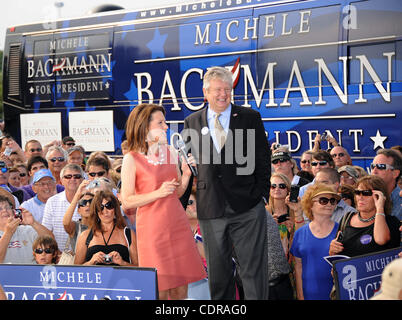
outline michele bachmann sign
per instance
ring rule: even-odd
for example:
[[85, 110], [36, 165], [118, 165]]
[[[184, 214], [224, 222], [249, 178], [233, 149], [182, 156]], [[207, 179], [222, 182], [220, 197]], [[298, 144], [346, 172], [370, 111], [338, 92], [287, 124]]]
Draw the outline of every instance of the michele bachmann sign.
[[157, 291], [156, 284], [156, 273], [155, 269], [147, 268], [139, 268], [121, 267], [117, 268], [105, 266], [84, 266], [22, 265], [13, 265], [5, 264], [0, 266], [0, 282], [9, 300], [98, 300], [103, 298], [107, 298], [113, 300], [155, 300]]

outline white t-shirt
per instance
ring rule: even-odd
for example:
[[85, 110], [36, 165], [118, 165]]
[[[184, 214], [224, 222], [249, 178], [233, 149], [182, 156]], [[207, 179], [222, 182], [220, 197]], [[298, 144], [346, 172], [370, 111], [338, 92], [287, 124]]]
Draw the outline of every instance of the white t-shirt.
[[[16, 263], [27, 264], [36, 263], [33, 256], [33, 252], [32, 247], [33, 243], [38, 236], [38, 235], [34, 228], [30, 226], [21, 225], [18, 226], [11, 239], [9, 243], [3, 263]], [[3, 231], [0, 231], [0, 237], [2, 237], [4, 233]]]
[[[52, 231], [54, 235], [60, 251], [64, 251], [68, 237], [68, 235], [64, 228], [63, 223], [63, 218], [66, 211], [70, 204], [66, 197], [65, 190], [49, 198], [46, 203], [43, 217], [42, 224], [51, 231]], [[80, 216], [77, 211], [77, 207], [75, 209], [72, 220], [77, 221], [79, 220]]]

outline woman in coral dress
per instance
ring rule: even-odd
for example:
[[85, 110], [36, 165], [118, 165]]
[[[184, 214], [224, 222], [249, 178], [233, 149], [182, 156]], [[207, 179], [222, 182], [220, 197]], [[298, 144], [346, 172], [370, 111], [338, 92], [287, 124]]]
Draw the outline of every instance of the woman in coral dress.
[[183, 299], [187, 297], [187, 284], [203, 279], [206, 275], [201, 259], [196, 246], [186, 214], [180, 202], [179, 198], [187, 188], [192, 173], [184, 161], [182, 167], [182, 176], [177, 164], [177, 155], [174, 149], [170, 148], [167, 143], [166, 132], [168, 128], [165, 121], [165, 110], [161, 106], [149, 104], [141, 104], [134, 108], [127, 121], [126, 128], [126, 134], [130, 152], [124, 156], [121, 174], [122, 179], [121, 200], [125, 209], [137, 208], [136, 218], [137, 244], [139, 267], [149, 267], [157, 269], [159, 299]]

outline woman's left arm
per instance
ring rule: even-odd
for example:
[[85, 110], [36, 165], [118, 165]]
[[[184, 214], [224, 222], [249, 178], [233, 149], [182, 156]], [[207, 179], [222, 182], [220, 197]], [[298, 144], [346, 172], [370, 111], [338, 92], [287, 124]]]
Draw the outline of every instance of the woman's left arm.
[[373, 196], [376, 209], [374, 228], [373, 233], [374, 237], [374, 241], [379, 245], [384, 245], [391, 240], [391, 234], [388, 226], [386, 221], [386, 217], [384, 211], [385, 197], [382, 192], [377, 190], [373, 190]]

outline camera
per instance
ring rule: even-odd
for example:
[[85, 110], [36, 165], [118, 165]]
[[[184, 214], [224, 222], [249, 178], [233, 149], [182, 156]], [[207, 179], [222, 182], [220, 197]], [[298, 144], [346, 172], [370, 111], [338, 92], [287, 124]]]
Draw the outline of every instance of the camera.
[[301, 188], [297, 185], [291, 185], [290, 195], [289, 197], [289, 201], [293, 203], [297, 203], [298, 201], [299, 189]]
[[288, 212], [287, 214], [282, 214], [284, 215], [279, 216], [277, 222], [280, 223], [287, 221], [289, 216], [290, 216]]
[[20, 209], [15, 209], [14, 212], [14, 216], [17, 220], [17, 218], [22, 220], [22, 210]]
[[104, 256], [104, 263], [111, 263], [112, 261], [112, 257], [110, 255], [106, 254]]
[[328, 135], [327, 136], [327, 132], [323, 132], [321, 135], [321, 140], [326, 140]]
[[100, 186], [100, 183], [98, 179], [94, 179], [96, 180], [92, 180], [87, 186], [86, 189], [88, 190], [92, 189], [97, 188]]

